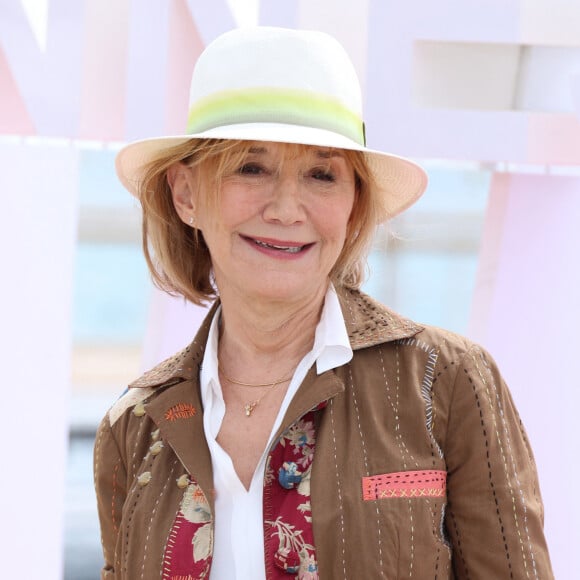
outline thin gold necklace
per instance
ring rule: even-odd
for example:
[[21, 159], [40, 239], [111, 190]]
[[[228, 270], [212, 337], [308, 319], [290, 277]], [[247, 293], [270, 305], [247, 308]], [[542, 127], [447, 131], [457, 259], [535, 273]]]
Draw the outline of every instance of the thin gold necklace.
[[291, 380], [292, 376], [282, 378], [273, 382], [253, 384], [254, 383], [246, 383], [229, 377], [220, 369], [221, 375], [230, 383], [246, 387], [254, 388], [263, 387], [268, 387], [268, 389], [257, 399], [252, 400], [244, 404], [244, 409], [246, 417], [250, 417], [253, 411], [267, 394], [277, 386]]

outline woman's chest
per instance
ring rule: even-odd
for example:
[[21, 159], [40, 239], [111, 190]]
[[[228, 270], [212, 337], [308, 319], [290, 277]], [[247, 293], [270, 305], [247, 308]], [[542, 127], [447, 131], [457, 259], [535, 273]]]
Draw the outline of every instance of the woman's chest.
[[232, 398], [226, 399], [226, 410], [216, 438], [216, 442], [220, 449], [229, 457], [236, 473], [244, 487], [248, 489], [263, 456], [270, 441], [273, 426], [277, 416], [284, 393], [280, 391], [280, 395], [272, 393], [269, 400], [248, 399], [247, 405], [255, 405], [249, 414], [245, 406]]

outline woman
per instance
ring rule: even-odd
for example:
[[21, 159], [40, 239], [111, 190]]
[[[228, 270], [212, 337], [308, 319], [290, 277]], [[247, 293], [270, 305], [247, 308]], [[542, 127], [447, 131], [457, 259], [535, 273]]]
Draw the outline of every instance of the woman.
[[157, 284], [198, 304], [217, 299], [191, 346], [138, 379], [108, 413], [99, 428], [95, 449], [95, 474], [105, 562], [101, 578], [225, 579], [334, 578], [552, 578], [542, 527], [542, 508], [533, 458], [511, 398], [491, 358], [479, 347], [458, 336], [408, 321], [359, 292], [365, 257], [376, 225], [405, 209], [421, 195], [427, 182], [423, 171], [411, 162], [365, 148], [358, 81], [344, 50], [326, 34], [259, 27], [236, 30], [216, 39], [199, 58], [192, 83], [192, 103], [187, 136], [146, 140], [128, 146], [117, 156], [119, 178], [143, 205], [144, 252]]

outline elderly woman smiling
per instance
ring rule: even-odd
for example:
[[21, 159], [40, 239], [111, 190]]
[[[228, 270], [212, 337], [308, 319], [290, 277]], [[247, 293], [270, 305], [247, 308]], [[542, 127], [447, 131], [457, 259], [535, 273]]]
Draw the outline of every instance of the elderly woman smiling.
[[357, 75], [342, 48], [326, 34], [267, 28], [235, 30], [215, 40], [198, 59], [192, 83], [189, 134], [134, 142], [121, 151], [116, 164], [121, 180], [143, 205], [144, 252], [156, 284], [197, 304], [215, 302], [191, 345], [139, 378], [108, 412], [99, 429], [95, 449], [95, 476], [105, 560], [101, 578], [225, 579], [324, 578], [552, 578], [542, 527], [542, 508], [533, 458], [510, 395], [489, 354], [460, 336], [409, 321], [358, 291], [376, 225], [404, 210], [425, 191], [425, 173], [410, 161], [365, 148]]

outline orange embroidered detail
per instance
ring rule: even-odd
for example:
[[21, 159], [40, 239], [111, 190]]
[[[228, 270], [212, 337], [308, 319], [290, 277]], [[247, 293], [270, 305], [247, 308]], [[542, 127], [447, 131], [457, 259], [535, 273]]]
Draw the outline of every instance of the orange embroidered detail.
[[180, 403], [167, 410], [164, 416], [165, 420], [174, 421], [180, 419], [186, 419], [191, 417], [195, 415], [197, 411], [195, 407], [188, 403]]
[[435, 470], [422, 470], [420, 471], [405, 471], [366, 477], [362, 478], [363, 501], [394, 498], [424, 498], [445, 497], [447, 471]]

